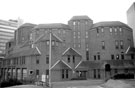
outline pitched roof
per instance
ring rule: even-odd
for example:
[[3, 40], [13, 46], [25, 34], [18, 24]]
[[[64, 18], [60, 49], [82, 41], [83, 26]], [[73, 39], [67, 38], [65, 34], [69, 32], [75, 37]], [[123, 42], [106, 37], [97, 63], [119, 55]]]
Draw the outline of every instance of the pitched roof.
[[75, 68], [77, 69], [81, 68], [94, 69], [104, 69], [106, 64], [110, 64], [111, 68], [131, 68], [135, 66], [135, 61], [129, 60], [105, 60], [101, 61], [83, 61]]
[[[37, 39], [34, 43], [40, 42], [43, 41], [50, 40], [50, 35], [48, 34], [46, 35], [44, 34], [42, 35], [38, 38]], [[54, 40], [58, 42], [62, 42], [62, 39], [61, 39], [56, 35], [52, 33], [52, 40]]]
[[124, 26], [132, 30], [128, 25], [119, 21], [102, 21], [104, 22], [100, 22], [93, 24], [93, 27], [92, 28], [100, 27], [101, 25], [101, 27], [112, 26]]
[[61, 66], [59, 67], [63, 67], [61, 68], [66, 67], [67, 67], [71, 69], [72, 69], [67, 63], [62, 60], [58, 60], [50, 69], [53, 69], [56, 65], [60, 64]]
[[24, 23], [26, 24], [22, 24], [19, 28], [24, 27], [32, 27], [36, 26], [36, 24], [28, 23]]
[[81, 15], [79, 16], [74, 16], [69, 20], [92, 20], [86, 15]]
[[135, 54], [135, 48], [133, 47], [131, 47], [129, 46], [125, 53], [126, 54], [130, 55], [131, 54]]
[[78, 51], [73, 48], [70, 47], [68, 48], [64, 51], [62, 55], [64, 56], [65, 55], [76, 55], [81, 56], [81, 55]]
[[37, 47], [35, 48], [33, 48], [26, 50], [15, 53], [12, 54], [7, 57], [8, 58], [12, 58], [16, 57], [25, 56], [36, 55], [40, 55], [41, 53]]
[[54, 29], [58, 28], [65, 29], [70, 29], [70, 27], [68, 25], [60, 23], [53, 23], [51, 24], [40, 24], [34, 27], [34, 29]]

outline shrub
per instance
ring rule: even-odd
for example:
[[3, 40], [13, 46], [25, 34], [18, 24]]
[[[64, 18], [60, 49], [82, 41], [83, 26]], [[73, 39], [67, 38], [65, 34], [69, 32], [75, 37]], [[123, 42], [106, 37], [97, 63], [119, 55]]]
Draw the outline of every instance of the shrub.
[[5, 80], [1, 82], [1, 87], [6, 87], [18, 85], [22, 85], [22, 82], [16, 79], [7, 79], [9, 80]]

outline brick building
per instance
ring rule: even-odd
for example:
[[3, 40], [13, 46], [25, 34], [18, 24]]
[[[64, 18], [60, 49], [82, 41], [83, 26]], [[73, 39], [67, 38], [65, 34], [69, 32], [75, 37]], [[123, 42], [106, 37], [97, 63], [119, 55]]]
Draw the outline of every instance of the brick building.
[[[127, 72], [135, 73], [134, 70], [134, 55], [133, 38], [132, 29], [125, 24], [121, 22], [117, 21], [101, 22], [93, 24], [93, 21], [87, 16], [74, 16], [68, 21], [68, 25], [60, 23], [48, 24], [42, 24], [36, 25], [27, 23], [18, 28], [18, 30], [16, 31], [14, 40], [9, 41], [7, 44], [11, 43], [11, 46], [7, 48], [7, 53], [6, 57], [3, 61], [3, 65], [1, 69], [2, 75], [5, 80], [9, 77], [26, 80], [40, 81], [43, 77], [41, 76], [45, 75], [45, 79], [47, 82], [50, 74], [51, 74], [51, 81], [63, 81], [70, 80], [74, 78], [82, 78], [89, 79], [94, 78], [103, 79], [111, 76], [116, 73]], [[105, 68], [107, 64], [111, 67], [111, 71], [106, 73]], [[51, 44], [51, 65], [49, 70], [50, 56], [50, 42]], [[9, 51], [11, 47], [12, 51]], [[51, 73], [50, 72], [51, 69]]]

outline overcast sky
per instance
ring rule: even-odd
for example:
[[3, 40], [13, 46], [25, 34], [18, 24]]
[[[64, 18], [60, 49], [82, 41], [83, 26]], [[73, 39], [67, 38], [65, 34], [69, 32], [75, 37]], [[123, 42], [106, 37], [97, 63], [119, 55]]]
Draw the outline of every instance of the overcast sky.
[[11, 19], [17, 19], [18, 17], [24, 20], [24, 22], [35, 23], [35, 24], [46, 23], [63, 23], [67, 24], [68, 20], [69, 20], [73, 17], [71, 16], [80, 15], [88, 15], [94, 22], [94, 23], [102, 21], [120, 21], [126, 23], [127, 23], [127, 21], [126, 12], [135, 0], [0, 0], [0, 19], [6, 20]]

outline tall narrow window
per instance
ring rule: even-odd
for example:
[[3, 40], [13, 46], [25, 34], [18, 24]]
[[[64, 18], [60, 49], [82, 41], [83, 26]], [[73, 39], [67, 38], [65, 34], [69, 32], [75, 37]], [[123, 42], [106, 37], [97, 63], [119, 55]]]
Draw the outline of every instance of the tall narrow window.
[[96, 69], [93, 69], [94, 74], [94, 78], [96, 78]]
[[49, 41], [46, 41], [47, 45], [49, 45]]
[[52, 46], [54, 46], [55, 45], [55, 41], [53, 40], [52, 42]]
[[121, 59], [124, 60], [124, 54], [121, 54]]
[[119, 60], [119, 54], [117, 54], [116, 57], [117, 60]]
[[46, 75], [49, 75], [49, 69], [46, 69]]
[[114, 59], [114, 55], [112, 53], [111, 58], [113, 61]]
[[97, 35], [99, 32], [99, 28], [97, 28]]
[[87, 49], [86, 54], [86, 60], [89, 60], [89, 51]]
[[62, 69], [62, 79], [64, 79], [64, 69]]
[[119, 49], [118, 40], [115, 40], [115, 48], [118, 49]]
[[86, 38], [88, 38], [88, 32], [86, 32]]
[[39, 59], [36, 59], [36, 64], [39, 64]]
[[66, 78], [68, 78], [68, 68], [66, 71]]
[[131, 54], [131, 59], [134, 59], [134, 54]]
[[101, 30], [102, 34], [104, 31], [104, 29], [102, 27]]
[[36, 75], [39, 75], [39, 70], [36, 70]]
[[102, 41], [102, 49], [105, 49], [105, 43], [106, 42]]
[[49, 55], [46, 55], [46, 64], [49, 64]]
[[120, 34], [122, 34], [122, 28], [119, 28]]
[[112, 28], [110, 28], [110, 33], [112, 33]]
[[78, 32], [78, 38], [80, 38], [80, 32]]
[[94, 55], [94, 60], [96, 60], [96, 55]]
[[98, 77], [100, 80], [100, 69], [98, 69]]
[[73, 63], [75, 63], [75, 55], [73, 55]]
[[32, 40], [32, 33], [30, 33], [30, 40]]
[[117, 34], [117, 28], [113, 29], [115, 30], [115, 34]]
[[67, 58], [68, 63], [70, 63], [70, 55], [68, 55]]
[[123, 49], [124, 49], [124, 45], [123, 40], [120, 40], [120, 48]]
[[98, 60], [100, 60], [100, 55], [98, 55]]

